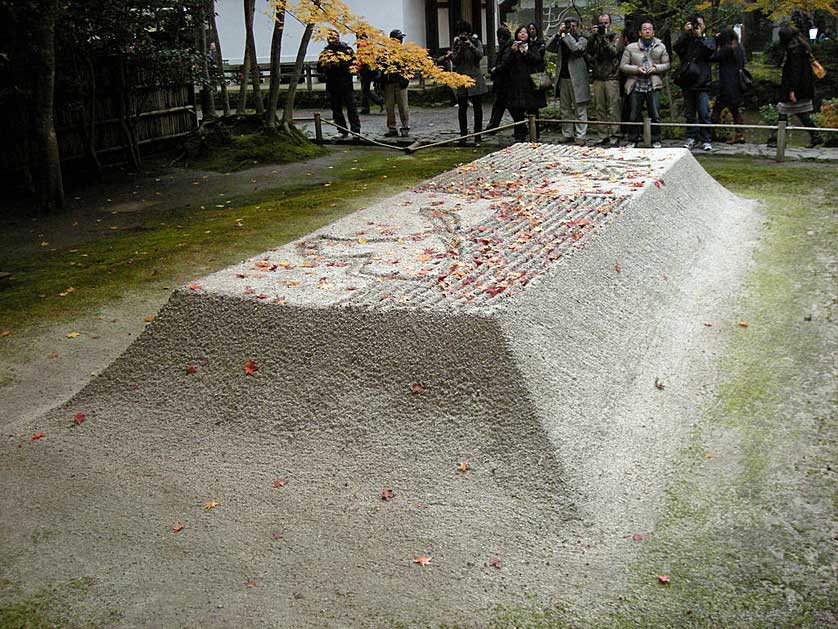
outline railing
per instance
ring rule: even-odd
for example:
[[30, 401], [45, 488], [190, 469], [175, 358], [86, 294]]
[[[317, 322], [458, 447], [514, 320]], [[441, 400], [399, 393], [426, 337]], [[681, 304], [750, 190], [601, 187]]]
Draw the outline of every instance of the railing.
[[408, 153], [412, 153], [429, 148], [441, 146], [515, 127], [526, 125], [528, 130], [528, 138], [533, 143], [538, 142], [538, 123], [580, 123], [589, 125], [624, 126], [643, 126], [643, 146], [652, 147], [652, 126], [663, 127], [724, 128], [729, 129], [756, 129], [776, 132], [776, 146], [775, 161], [784, 162], [787, 143], [787, 133], [791, 131], [815, 131], [825, 133], [837, 133], [838, 128], [828, 128], [789, 126], [786, 121], [779, 121], [777, 126], [763, 125], [709, 124], [689, 124], [685, 122], [654, 123], [646, 116], [642, 122], [621, 122], [617, 123], [610, 121], [559, 119], [542, 119], [530, 114], [527, 119], [494, 128], [425, 144], [414, 143], [408, 146], [402, 146], [384, 143], [341, 126], [328, 119], [323, 119], [319, 113], [314, 113], [313, 118], [295, 118], [293, 122], [314, 122], [315, 143], [323, 143], [322, 123], [332, 126], [341, 131], [367, 143]]

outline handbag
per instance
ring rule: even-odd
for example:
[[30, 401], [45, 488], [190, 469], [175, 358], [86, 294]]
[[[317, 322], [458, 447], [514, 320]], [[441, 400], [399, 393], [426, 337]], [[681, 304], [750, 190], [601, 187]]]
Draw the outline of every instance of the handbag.
[[753, 86], [753, 79], [751, 74], [748, 70], [744, 68], [740, 68], [738, 72], [738, 83], [740, 91], [744, 94], [748, 93], [752, 90]]
[[824, 78], [827, 74], [826, 70], [817, 60], [813, 55], [810, 55], [810, 62], [812, 71], [814, 76], [819, 80]]
[[701, 74], [701, 70], [697, 63], [690, 59], [686, 64], [682, 65], [676, 74], [673, 79], [676, 85], [683, 89], [688, 89], [698, 80]]
[[553, 81], [549, 74], [545, 72], [539, 72], [530, 74], [530, 78], [535, 90], [540, 91], [547, 90], [553, 87]]

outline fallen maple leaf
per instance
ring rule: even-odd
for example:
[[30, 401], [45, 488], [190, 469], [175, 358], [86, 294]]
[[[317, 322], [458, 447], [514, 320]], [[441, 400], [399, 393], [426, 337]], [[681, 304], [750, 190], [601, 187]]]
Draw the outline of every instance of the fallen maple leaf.
[[430, 562], [432, 558], [427, 555], [423, 554], [418, 556], [416, 555], [413, 556], [413, 562], [423, 567], [427, 566]]
[[214, 501], [210, 501], [205, 503], [204, 502], [203, 509], [207, 511], [215, 508], [221, 504], [219, 503]]
[[466, 473], [470, 468], [470, 463], [469, 459], [465, 459], [465, 460], [457, 465], [457, 470], [461, 473]]
[[494, 556], [493, 556], [489, 558], [489, 564], [497, 569], [501, 569], [501, 561], [498, 557]]
[[36, 441], [42, 439], [46, 436], [44, 432], [35, 432], [31, 437], [31, 441]]
[[148, 315], [150, 316], [147, 316], [143, 319], [144, 323], [148, 324], [154, 321], [154, 316], [152, 315]]
[[640, 542], [646, 540], [646, 536], [642, 534], [638, 533], [637, 533], [632, 536], [632, 541], [636, 542]]
[[656, 378], [654, 383], [656, 388], [659, 390], [664, 390], [665, 388], [665, 384], [657, 378]]
[[410, 385], [410, 389], [411, 393], [418, 395], [423, 394], [427, 392], [427, 388], [423, 384], [419, 383], [414, 383]]
[[249, 360], [244, 363], [244, 371], [247, 376], [254, 376], [258, 369], [256, 364], [253, 360]]
[[73, 418], [74, 420], [75, 425], [80, 425], [85, 422], [87, 418], [85, 413], [76, 413]]
[[283, 531], [272, 531], [271, 534], [271, 539], [275, 541], [279, 540], [283, 537], [284, 533]]
[[390, 488], [384, 488], [381, 493], [381, 499], [386, 502], [387, 502], [393, 499], [395, 495], [393, 490]]
[[190, 289], [194, 291], [199, 290], [204, 287], [200, 284], [194, 283], [196, 284], [191, 284], [187, 287]]
[[0, 331], [0, 337], [6, 337], [10, 336], [11, 332], [11, 331], [7, 329], [3, 329], [5, 330]]
[[278, 479], [272, 482], [272, 487], [275, 488], [281, 488], [287, 485], [288, 482], [287, 479]]
[[257, 584], [255, 579], [251, 578], [246, 581], [244, 585], [248, 588], [252, 588], [256, 586], [256, 584]]
[[703, 325], [706, 327], [713, 327], [713, 324], [708, 322], [705, 322]]
[[65, 337], [69, 339], [73, 339], [79, 337], [81, 333], [77, 332], [70, 332], [66, 334], [65, 333]]
[[190, 364], [185, 367], [185, 370], [187, 374], [194, 374], [198, 371], [198, 367]]
[[171, 530], [175, 533], [178, 533], [182, 531], [185, 527], [184, 523], [178, 520], [174, 525]]
[[749, 327], [749, 323], [745, 321], [740, 321], [738, 325], [741, 327], [745, 328]]
[[657, 577], [660, 583], [664, 585], [668, 585], [669, 584], [671, 580], [669, 576], [667, 575], [660, 575]]
[[616, 261], [614, 269], [616, 271], [614, 272], [621, 273], [621, 266], [618, 261], [617, 263]]

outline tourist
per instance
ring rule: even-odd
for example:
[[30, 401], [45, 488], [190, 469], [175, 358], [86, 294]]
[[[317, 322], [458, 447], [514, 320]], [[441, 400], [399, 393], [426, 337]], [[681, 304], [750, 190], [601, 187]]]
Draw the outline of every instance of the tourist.
[[[513, 42], [505, 52], [503, 58], [495, 70], [506, 77], [508, 109], [514, 121], [518, 122], [525, 120], [528, 112], [536, 112], [541, 108], [546, 106], [546, 97], [543, 90], [537, 90], [530, 75], [544, 71], [544, 60], [537, 49], [529, 50], [529, 34], [527, 26], [522, 25], [515, 31]], [[514, 137], [517, 142], [525, 141], [528, 134], [526, 125], [517, 125], [514, 129]]]
[[[454, 72], [460, 74], [468, 76], [474, 81], [474, 86], [467, 88], [460, 88], [456, 90], [460, 136], [468, 135], [468, 107], [470, 102], [473, 110], [474, 133], [482, 131], [483, 112], [482, 107], [482, 98], [486, 91], [485, 80], [479, 63], [484, 54], [483, 46], [477, 35], [473, 33], [471, 25], [467, 22], [462, 22], [458, 26], [459, 35], [454, 38], [450, 52]], [[480, 135], [474, 137], [475, 146], [480, 144]]]
[[[714, 103], [711, 115], [712, 122], [718, 124], [724, 109], [729, 109], [734, 124], [740, 125], [744, 123], [740, 107], [744, 96], [740, 79], [740, 71], [745, 69], [746, 58], [736, 33], [732, 28], [724, 28], [717, 37], [717, 47], [712, 59], [719, 64], [719, 93]], [[745, 139], [740, 129], [736, 129], [734, 136], [727, 142], [731, 144], [743, 143]]]
[[318, 59], [318, 70], [326, 77], [326, 90], [328, 94], [334, 122], [338, 127], [338, 135], [345, 139], [349, 134], [346, 128], [347, 123], [343, 113], [345, 107], [351, 131], [356, 134], [360, 133], [361, 126], [354, 98], [354, 91], [351, 71], [355, 64], [355, 57], [353, 49], [346, 44], [340, 41], [338, 31], [330, 30], [327, 36], [327, 45], [321, 53]]
[[615, 145], [619, 143], [621, 108], [619, 67], [623, 51], [622, 37], [612, 29], [611, 15], [606, 13], [599, 16], [588, 45], [588, 54], [591, 64], [593, 92], [596, 108], [596, 120], [601, 121], [610, 121], [612, 125], [602, 127], [603, 133], [602, 145]]
[[[641, 122], [644, 108], [653, 123], [660, 123], [660, 93], [663, 83], [661, 77], [670, 68], [670, 59], [664, 43], [654, 36], [655, 32], [653, 23], [648, 19], [641, 23], [638, 40], [625, 47], [621, 61], [620, 70], [626, 77], [625, 92], [630, 101], [630, 121]], [[652, 126], [651, 137], [653, 148], [660, 148], [661, 127]], [[638, 125], [631, 125], [631, 135], [636, 148], [641, 142], [642, 128]]]
[[557, 54], [556, 64], [558, 79], [556, 94], [560, 100], [561, 117], [566, 120], [578, 120], [582, 122], [567, 122], [562, 124], [562, 133], [565, 142], [574, 142], [578, 145], [584, 145], [587, 131], [587, 103], [590, 99], [590, 90], [587, 65], [584, 57], [588, 41], [579, 31], [579, 19], [574, 17], [569, 17], [562, 24], [559, 30], [546, 49]]
[[[696, 15], [685, 24], [682, 32], [672, 48], [679, 55], [681, 66], [675, 79], [676, 84], [682, 89], [687, 123], [710, 124], [709, 93], [711, 82], [711, 72], [710, 61], [715, 51], [715, 38], [705, 36], [706, 25], [703, 16]], [[694, 148], [697, 139], [701, 139], [704, 151], [712, 151], [711, 136], [711, 127], [702, 127], [688, 126], [685, 148], [690, 149]]]
[[[385, 134], [386, 137], [409, 136], [408, 94], [409, 78], [405, 75], [405, 71], [397, 61], [388, 61], [384, 60], [379, 62], [382, 74], [381, 81], [387, 120], [387, 126], [388, 130]], [[389, 35], [390, 39], [396, 41], [401, 45], [406, 35], [399, 29], [393, 29]], [[396, 107], [398, 107], [401, 127], [397, 130], [395, 112]]]
[[495, 64], [489, 70], [489, 74], [492, 79], [492, 91], [495, 97], [489, 122], [486, 129], [495, 129], [500, 125], [503, 115], [507, 108], [507, 76], [498, 70], [499, 64], [512, 42], [512, 35], [508, 27], [502, 26], [496, 32], [498, 44], [498, 50], [495, 59]]
[[[815, 79], [811, 65], [812, 54], [809, 43], [795, 26], [789, 24], [781, 27], [778, 33], [780, 46], [786, 56], [782, 69], [780, 90], [781, 100], [777, 106], [780, 121], [787, 121], [790, 115], [797, 115], [803, 126], [810, 127], [816, 126], [810, 114], [813, 110], [814, 87]], [[810, 140], [809, 147], [813, 148], [823, 143], [823, 137], [816, 131], [810, 131]], [[777, 145], [775, 135], [769, 141], [769, 146]]]
[[359, 59], [356, 70], [361, 86], [361, 114], [370, 114], [370, 103], [380, 107], [380, 113], [384, 111], [384, 106], [382, 97], [375, 88], [375, 80], [377, 72], [372, 69], [369, 63], [360, 60], [366, 56], [361, 53], [365, 48], [375, 46], [370, 41], [366, 33], [362, 32], [358, 34], [356, 39]]

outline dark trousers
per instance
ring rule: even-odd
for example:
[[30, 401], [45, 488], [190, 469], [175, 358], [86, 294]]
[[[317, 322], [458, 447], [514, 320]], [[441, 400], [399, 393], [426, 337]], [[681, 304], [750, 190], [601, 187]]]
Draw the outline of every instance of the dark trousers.
[[[469, 101], [473, 107], [474, 126], [474, 133], [482, 131], [483, 110], [482, 109], [482, 95], [469, 96], [465, 95], [457, 97], [459, 127], [461, 136], [468, 134], [468, 124], [467, 113]], [[479, 140], [479, 135], [475, 137]]]
[[[709, 94], [705, 91], [684, 90], [683, 94], [685, 109], [686, 123], [710, 124], [711, 122], [709, 107]], [[687, 126], [687, 137], [695, 140], [700, 138], [703, 143], [710, 143], [712, 135], [712, 130], [708, 127], [691, 127]]]
[[[638, 92], [633, 90], [629, 96], [630, 104], [630, 122], [642, 122], [642, 115], [644, 108], [653, 123], [657, 122], [661, 122], [660, 113], [660, 90], [652, 90], [648, 92]], [[633, 142], [639, 142], [642, 137], [642, 126], [631, 125], [630, 130], [630, 136]], [[659, 142], [661, 135], [661, 127], [653, 126], [651, 132], [653, 142]]]
[[370, 103], [380, 107], [383, 107], [383, 97], [376, 93], [372, 87], [372, 73], [368, 71], [362, 71], [359, 76], [361, 87], [361, 110], [368, 113], [370, 108]]
[[[715, 101], [711, 114], [711, 120], [715, 123], [719, 123], [722, 113], [726, 108], [730, 111], [734, 124], [744, 124], [742, 114], [740, 108], [740, 104], [727, 99], [720, 95]], [[736, 133], [742, 133], [738, 129]]]
[[[361, 125], [354, 98], [354, 90], [348, 87], [339, 91], [329, 91], [330, 104], [334, 122], [341, 127], [346, 128], [347, 124], [342, 109], [346, 108], [349, 121], [349, 128], [356, 133], [360, 133]], [[348, 135], [343, 129], [339, 129], [340, 134]]]
[[[801, 122], [802, 126], [809, 127], [817, 127], [817, 126], [812, 119], [810, 113], [806, 112], [807, 113], [792, 114], [797, 116]], [[810, 137], [812, 142], [819, 141], [821, 140], [821, 135], [816, 131], [809, 131]], [[773, 130], [769, 138], [769, 144], [775, 144], [777, 135], [776, 131]], [[788, 122], [789, 118], [789, 114], [779, 114], [778, 121]]]
[[[509, 107], [509, 114], [515, 122], [520, 122], [527, 119], [527, 110], [522, 107]], [[527, 125], [521, 124], [513, 128], [512, 132], [515, 137], [515, 142], [525, 142], [527, 138]]]
[[492, 109], [489, 122], [486, 129], [493, 129], [499, 127], [505, 111], [507, 107], [507, 99], [505, 94], [496, 93], [495, 100]]

